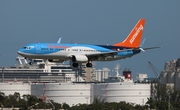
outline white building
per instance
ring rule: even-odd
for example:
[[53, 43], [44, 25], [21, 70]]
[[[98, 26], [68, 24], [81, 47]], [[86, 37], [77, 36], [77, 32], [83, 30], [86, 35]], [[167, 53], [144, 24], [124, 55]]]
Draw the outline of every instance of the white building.
[[95, 81], [104, 82], [104, 79], [108, 78], [110, 75], [110, 69], [106, 68], [102, 68], [104, 69], [93, 70], [92, 79], [92, 81]]
[[145, 78], [148, 78], [148, 76], [149, 75], [145, 74], [139, 73], [141, 74], [137, 74], [136, 78], [137, 79], [135, 80], [140, 82], [144, 81]]

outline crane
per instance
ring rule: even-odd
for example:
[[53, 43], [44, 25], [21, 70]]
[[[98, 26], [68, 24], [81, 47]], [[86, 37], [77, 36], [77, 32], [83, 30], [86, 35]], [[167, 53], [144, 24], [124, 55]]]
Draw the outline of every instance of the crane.
[[156, 67], [149, 61], [148, 62], [149, 64], [156, 77], [158, 82], [160, 82], [159, 75], [159, 73]]

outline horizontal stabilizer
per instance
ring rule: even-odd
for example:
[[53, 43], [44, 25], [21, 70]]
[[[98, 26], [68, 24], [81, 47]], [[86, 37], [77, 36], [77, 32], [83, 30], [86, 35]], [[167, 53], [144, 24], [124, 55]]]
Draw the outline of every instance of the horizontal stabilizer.
[[158, 47], [155, 47], [143, 48], [143, 50], [148, 50], [152, 49], [161, 48], [161, 46], [156, 46]]

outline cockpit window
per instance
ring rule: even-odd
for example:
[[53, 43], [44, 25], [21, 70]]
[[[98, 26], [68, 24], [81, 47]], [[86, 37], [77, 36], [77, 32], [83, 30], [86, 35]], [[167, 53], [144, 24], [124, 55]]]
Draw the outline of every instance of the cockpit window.
[[23, 47], [23, 49], [29, 50], [33, 48], [35, 46], [25, 46], [27, 47]]
[[32, 47], [27, 47], [28, 50], [32, 49], [30, 48]]

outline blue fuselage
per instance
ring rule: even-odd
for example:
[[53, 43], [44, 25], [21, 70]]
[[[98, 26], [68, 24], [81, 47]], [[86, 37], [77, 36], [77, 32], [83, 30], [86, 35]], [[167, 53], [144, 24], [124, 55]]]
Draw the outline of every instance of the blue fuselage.
[[[106, 45], [97, 45], [79, 44], [66, 44], [48, 43], [39, 43], [35, 44], [30, 44], [24, 47], [18, 51], [18, 55], [19, 54], [24, 57], [28, 58], [45, 59], [55, 59], [64, 60], [68, 60], [70, 59], [72, 55], [77, 55], [92, 56], [89, 58], [93, 58], [89, 60], [100, 61], [108, 61], [122, 59], [130, 57], [136, 54], [140, 53], [140, 50], [136, 50], [123, 47], [114, 46]], [[112, 53], [114, 54], [110, 55], [108, 55]], [[97, 54], [97, 58], [96, 56]]]

